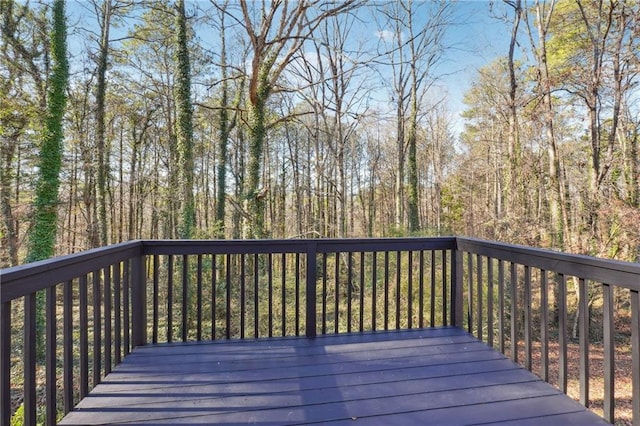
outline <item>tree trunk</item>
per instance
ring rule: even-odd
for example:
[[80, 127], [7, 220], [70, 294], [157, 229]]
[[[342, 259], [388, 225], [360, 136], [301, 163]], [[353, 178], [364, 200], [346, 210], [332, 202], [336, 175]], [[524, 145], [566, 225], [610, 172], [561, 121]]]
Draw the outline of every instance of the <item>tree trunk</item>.
[[188, 39], [184, 0], [178, 0], [176, 7], [177, 46], [176, 53], [177, 70], [178, 74], [177, 78], [176, 97], [177, 115], [176, 119], [179, 166], [181, 218], [179, 228], [179, 237], [183, 239], [190, 239], [193, 235], [195, 224], [195, 207], [193, 191], [194, 183], [193, 136], [193, 110], [191, 100], [191, 78], [190, 61], [188, 47]]
[[[509, 49], [508, 63], [510, 83], [509, 90], [509, 114], [508, 121], [509, 125], [508, 134], [508, 148], [510, 172], [507, 188], [507, 212], [512, 212], [520, 202], [518, 198], [519, 192], [519, 170], [521, 165], [520, 156], [520, 148], [518, 124], [517, 93], [517, 84], [514, 61], [515, 46], [517, 41], [517, 35], [522, 13], [521, 0], [515, 0], [509, 3], [514, 9], [514, 18]], [[511, 218], [517, 218], [517, 215], [512, 215]]]
[[108, 166], [105, 145], [105, 113], [106, 75], [108, 63], [109, 43], [110, 21], [112, 15], [111, 8], [111, 0], [104, 0], [102, 6], [102, 12], [101, 33], [97, 63], [96, 80], [96, 110], [95, 114], [96, 120], [96, 146], [98, 163], [97, 184], [97, 198], [98, 216], [100, 236], [100, 244], [104, 246], [108, 244], [107, 221], [107, 184]]
[[[57, 228], [57, 211], [59, 199], [58, 193], [60, 184], [59, 177], [62, 160], [62, 147], [64, 138], [63, 129], [63, 120], [67, 98], [66, 93], [68, 82], [69, 69], [67, 60], [65, 4], [64, 0], [55, 0], [52, 7], [52, 26], [51, 41], [53, 66], [50, 78], [45, 125], [43, 132], [39, 158], [39, 171], [33, 208], [33, 223], [29, 233], [27, 262], [32, 262], [49, 258], [55, 254], [55, 248]], [[44, 356], [44, 292], [39, 292], [37, 296], [36, 322], [37, 326], [37, 350], [39, 359]]]
[[12, 177], [11, 173], [17, 145], [17, 139], [18, 135], [14, 134], [5, 140], [0, 147], [1, 162], [0, 173], [0, 207], [6, 232], [5, 237], [2, 242], [7, 247], [9, 257], [8, 262], [8, 266], [14, 266], [18, 264], [18, 239], [16, 223], [11, 202], [11, 183]]

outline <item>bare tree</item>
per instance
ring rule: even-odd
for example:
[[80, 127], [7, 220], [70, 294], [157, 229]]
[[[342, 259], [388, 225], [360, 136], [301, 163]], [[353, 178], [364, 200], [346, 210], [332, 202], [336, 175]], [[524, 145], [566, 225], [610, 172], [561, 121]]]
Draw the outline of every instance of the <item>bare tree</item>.
[[305, 0], [294, 2], [287, 0], [278, 0], [269, 4], [261, 3], [258, 20], [256, 20], [247, 0], [240, 0], [244, 24], [253, 52], [249, 77], [249, 114], [248, 121], [250, 145], [249, 150], [248, 174], [244, 193], [245, 207], [249, 220], [245, 222], [245, 237], [265, 237], [264, 216], [265, 194], [260, 185], [261, 164], [266, 134], [268, 126], [267, 105], [269, 98], [278, 88], [278, 80], [291, 60], [311, 34], [326, 18], [350, 9], [354, 6], [355, 0], [348, 0], [342, 3], [321, 0], [311, 1]]
[[517, 96], [518, 84], [514, 62], [515, 49], [517, 42], [517, 38], [523, 10], [521, 0], [504, 0], [506, 4], [513, 8], [514, 14], [507, 61], [509, 72], [509, 128], [508, 133], [509, 177], [506, 190], [507, 198], [506, 208], [507, 214], [523, 204], [518, 199], [518, 194], [520, 193], [519, 172], [521, 165], [521, 151], [518, 118], [518, 111]]
[[[383, 43], [385, 51], [381, 53], [393, 70], [393, 93], [392, 100], [395, 107], [396, 133], [396, 194], [395, 215], [396, 225], [400, 230], [407, 222], [410, 233], [420, 229], [420, 219], [418, 207], [418, 183], [417, 142], [420, 117], [425, 113], [425, 106], [438, 104], [438, 100], [434, 99], [427, 103], [424, 102], [427, 94], [437, 79], [433, 69], [442, 59], [444, 52], [444, 38], [451, 21], [451, 5], [447, 2], [416, 3], [411, 0], [405, 0], [391, 3], [380, 8], [386, 19], [380, 32], [381, 40], [391, 36], [391, 43]], [[415, 22], [418, 16], [424, 17], [424, 22]]]
[[560, 166], [560, 156], [555, 129], [555, 113], [552, 94], [552, 83], [549, 68], [547, 49], [548, 34], [555, 5], [555, 0], [548, 2], [543, 2], [536, 0], [533, 9], [535, 13], [535, 21], [537, 33], [537, 43], [534, 38], [534, 34], [528, 14], [525, 8], [525, 14], [528, 33], [537, 64], [537, 94], [542, 100], [545, 133], [547, 141], [548, 173], [550, 181], [549, 200], [551, 246], [561, 250], [565, 248], [565, 239], [571, 237], [565, 234], [569, 229], [564, 186]]

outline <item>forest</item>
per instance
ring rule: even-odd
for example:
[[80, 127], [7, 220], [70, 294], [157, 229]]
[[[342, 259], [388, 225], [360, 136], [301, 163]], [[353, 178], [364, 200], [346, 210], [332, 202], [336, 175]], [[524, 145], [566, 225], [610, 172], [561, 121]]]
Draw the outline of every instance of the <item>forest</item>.
[[486, 11], [506, 32], [503, 55], [478, 69], [466, 95], [459, 129], [443, 82], [455, 48], [449, 36], [465, 25], [458, 12], [465, 2], [404, 0], [367, 2], [357, 0], [261, 1], [218, 1], [82, 0], [77, 2], [0, 0], [0, 86], [1, 187], [0, 263], [2, 267], [133, 239], [298, 238], [447, 235], [464, 235], [632, 261], [640, 255], [640, 95], [640, 4], [633, 0], [510, 0], [486, 4]]

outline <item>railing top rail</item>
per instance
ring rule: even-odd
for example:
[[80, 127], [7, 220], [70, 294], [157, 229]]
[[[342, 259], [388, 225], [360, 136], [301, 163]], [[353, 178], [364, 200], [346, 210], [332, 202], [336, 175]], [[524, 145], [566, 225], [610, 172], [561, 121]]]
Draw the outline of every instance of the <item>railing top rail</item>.
[[318, 253], [361, 251], [371, 252], [378, 251], [455, 249], [455, 237], [417, 237], [413, 238], [326, 239], [249, 240], [137, 240], [89, 250], [84, 252], [62, 256], [0, 270], [0, 302], [3, 303], [26, 295], [118, 262], [143, 254], [147, 255], [160, 254], [164, 255], [205, 254], [306, 253], [310, 245], [314, 245], [314, 251]]
[[616, 285], [634, 290], [640, 291], [640, 263], [627, 262], [559, 252], [552, 250], [489, 241], [471, 238], [459, 237], [457, 241], [457, 249], [493, 258], [530, 266], [570, 276], [574, 276], [598, 282]]
[[143, 254], [148, 255], [228, 254], [279, 253], [306, 253], [312, 244], [316, 253], [346, 252], [353, 251], [375, 252], [419, 250], [444, 250], [456, 248], [465, 251], [556, 272], [563, 274], [621, 286], [640, 291], [640, 264], [558, 252], [549, 250], [463, 237], [417, 237], [413, 238], [321, 239], [239, 240], [140, 240], [123, 243], [0, 270], [0, 299], [2, 303], [99, 269], [111, 264]]
[[314, 245], [317, 253], [360, 251], [370, 252], [379, 251], [435, 250], [455, 248], [456, 237], [416, 237], [414, 238], [377, 238], [355, 239], [289, 239], [267, 240], [150, 240], [144, 241], [144, 253], [148, 255], [159, 254], [165, 255], [202, 254], [282, 253], [305, 253], [309, 245]]
[[0, 304], [46, 288], [64, 281], [95, 271], [119, 261], [123, 261], [142, 254], [142, 241], [131, 241], [98, 248], [82, 252], [53, 258], [8, 268], [0, 270]]

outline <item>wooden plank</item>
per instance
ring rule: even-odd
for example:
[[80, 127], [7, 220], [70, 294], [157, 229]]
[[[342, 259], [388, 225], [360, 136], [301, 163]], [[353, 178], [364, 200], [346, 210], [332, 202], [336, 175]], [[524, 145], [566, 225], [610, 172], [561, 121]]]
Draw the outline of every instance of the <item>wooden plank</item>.
[[540, 297], [541, 311], [541, 328], [540, 332], [541, 346], [541, 370], [540, 374], [542, 379], [548, 382], [549, 378], [549, 310], [548, 285], [547, 270], [540, 270], [540, 289], [541, 293]]
[[327, 388], [342, 384], [349, 385], [353, 384], [382, 383], [399, 380], [430, 379], [446, 377], [456, 377], [464, 380], [462, 376], [491, 373], [512, 372], [518, 371], [518, 367], [505, 359], [498, 358], [491, 360], [453, 364], [433, 365], [427, 368], [421, 366], [405, 367], [400, 364], [381, 369], [370, 367], [355, 368], [347, 372], [342, 372], [338, 375], [328, 372], [305, 375], [292, 374], [270, 377], [264, 375], [260, 377], [246, 376], [242, 378], [231, 375], [221, 376], [216, 380], [201, 374], [182, 376], [177, 380], [172, 380], [172, 376], [148, 376], [146, 381], [110, 381], [102, 384], [92, 392], [92, 398], [84, 399], [79, 407], [91, 401], [98, 406], [106, 405], [99, 398], [108, 397], [124, 393], [131, 398], [137, 395], [151, 395], [173, 392], [183, 398], [189, 389], [203, 389], [208, 392], [241, 392], [250, 393], [250, 389], [256, 392], [270, 392], [282, 389]]
[[532, 272], [530, 267], [525, 265], [524, 268], [524, 339], [524, 356], [525, 358], [524, 363], [527, 370], [531, 371], [532, 367], [532, 311], [531, 307], [532, 301]]
[[589, 407], [589, 322], [588, 291], [586, 279], [579, 278], [579, 299], [578, 303], [579, 315], [579, 345], [580, 359], [579, 363], [580, 391], [580, 401], [585, 407]]
[[66, 281], [63, 286], [63, 375], [63, 392], [64, 410], [65, 414], [71, 411], [74, 405], [74, 391], [73, 387], [74, 383], [73, 364], [74, 366], [73, 351], [73, 333], [72, 300], [72, 281]]
[[474, 292], [473, 279], [473, 256], [469, 253], [467, 253], [467, 265], [468, 287], [468, 302], [467, 325], [467, 331], [472, 334], [473, 332], [473, 325], [474, 305], [473, 296]]
[[104, 268], [104, 295], [103, 299], [104, 307], [104, 344], [101, 349], [104, 355], [104, 373], [109, 374], [112, 370], [112, 295], [111, 266]]
[[558, 388], [566, 394], [567, 393], [568, 379], [568, 365], [567, 344], [568, 340], [567, 325], [567, 298], [566, 291], [567, 277], [559, 273], [558, 278], [558, 293], [559, 297], [558, 304], [559, 315], [558, 322], [558, 340], [559, 344], [558, 375]]
[[418, 238], [404, 238], [326, 239], [297, 240], [293, 239], [243, 240], [148, 240], [144, 241], [144, 254], [148, 255], [153, 254], [223, 254], [284, 253], [306, 253], [310, 244], [315, 244], [317, 248], [316, 252], [321, 253], [373, 251], [394, 251], [400, 248], [406, 251], [413, 250], [450, 249], [454, 247], [457, 239], [453, 237], [440, 237]]
[[92, 272], [93, 295], [92, 299], [93, 321], [93, 338], [92, 371], [92, 386], [96, 386], [100, 381], [102, 377], [102, 357], [101, 353], [102, 343], [102, 338], [101, 334], [102, 322], [101, 308], [102, 304], [101, 289], [101, 270], [96, 270]]
[[82, 275], [79, 280], [79, 350], [80, 366], [79, 377], [78, 379], [80, 383], [79, 388], [79, 396], [82, 400], [89, 392], [89, 367], [88, 334], [88, 310], [87, 306], [88, 294], [87, 286], [88, 284], [87, 275]]
[[[274, 424], [301, 424], [363, 418], [377, 416], [403, 415], [422, 411], [421, 421], [429, 420], [430, 424], [442, 424], [452, 420], [459, 424], [493, 421], [516, 420], [524, 414], [528, 417], [576, 411], [575, 404], [546, 383], [540, 381], [472, 387], [440, 391], [431, 391], [426, 388], [427, 383], [416, 381], [411, 388], [405, 381], [397, 387], [380, 386], [341, 388], [336, 392], [292, 392], [276, 395], [261, 395], [251, 398], [242, 395], [222, 400], [218, 399], [178, 400], [171, 403], [146, 404], [138, 409], [129, 411], [120, 406], [112, 405], [106, 409], [109, 423], [125, 421], [163, 423], [193, 423], [198, 418], [211, 424], [235, 424], [256, 422]], [[76, 417], [87, 424], [93, 424], [100, 416], [96, 410], [77, 411]], [[594, 414], [592, 424], [603, 424]], [[64, 421], [60, 424], [70, 424]]]
[[202, 279], [203, 273], [203, 262], [202, 253], [197, 256], [196, 288], [196, 340], [201, 341], [203, 337], [202, 336], [202, 316], [203, 308], [202, 310], [203, 302], [203, 283]]
[[[430, 273], [430, 320], [429, 325], [434, 328], [435, 324], [436, 304], [436, 251], [432, 249], [431, 254]], [[454, 323], [456, 325], [461, 327], [461, 323]], [[456, 289], [457, 284], [451, 287]], [[459, 252], [457, 255], [462, 256]], [[442, 303], [446, 303], [444, 300]]]
[[512, 262], [510, 264], [510, 281], [509, 285], [510, 291], [510, 326], [510, 344], [511, 348], [510, 357], [513, 362], [518, 362], [518, 337], [517, 332], [519, 325], [517, 318], [518, 310], [518, 301], [517, 294], [518, 296], [517, 286], [518, 282], [517, 267], [516, 263]]
[[189, 292], [190, 276], [189, 270], [190, 260], [189, 256], [186, 254], [182, 254], [181, 273], [182, 278], [181, 281], [181, 337], [183, 342], [188, 340], [188, 336], [189, 320], [188, 316], [189, 312], [190, 296]]
[[[214, 353], [203, 356], [198, 354], [192, 354], [188, 359], [183, 355], [175, 357], [169, 356], [158, 358], [160, 365], [145, 363], [127, 363], [118, 369], [117, 376], [119, 381], [128, 376], [142, 375], [149, 371], [156, 373], [165, 374], [173, 372], [177, 374], [186, 374], [203, 371], [215, 373], [232, 371], [249, 372], [256, 375], [265, 370], [270, 371], [290, 368], [311, 367], [314, 371], [336, 364], [370, 362], [375, 359], [380, 365], [389, 363], [404, 362], [406, 366], [414, 365], [426, 365], [436, 363], [447, 363], [462, 358], [473, 360], [495, 359], [495, 354], [482, 344], [477, 342], [452, 345], [443, 350], [438, 347], [425, 347], [419, 346], [404, 348], [387, 348], [380, 356], [371, 355], [371, 351], [382, 351], [375, 346], [363, 345], [363, 351], [345, 352], [341, 351], [311, 354], [293, 354], [289, 356], [259, 356], [251, 355], [239, 358], [220, 358]], [[263, 355], [260, 351], [257, 355]], [[486, 352], [481, 354], [476, 352]]]
[[455, 355], [447, 354], [429, 356], [423, 361], [407, 357], [395, 359], [377, 359], [366, 362], [356, 359], [336, 355], [336, 361], [330, 364], [323, 364], [315, 365], [311, 364], [293, 365], [281, 368], [277, 367], [258, 369], [255, 364], [246, 369], [242, 369], [239, 365], [234, 369], [214, 371], [204, 364], [193, 366], [187, 366], [183, 372], [176, 369], [165, 372], [161, 371], [154, 374], [153, 370], [145, 373], [113, 374], [110, 379], [102, 381], [106, 385], [135, 381], [144, 382], [149, 379], [156, 383], [171, 383], [195, 380], [222, 383], [262, 380], [262, 381], [277, 380], [281, 378], [295, 378], [328, 375], [348, 374], [398, 369], [400, 362], [403, 369], [411, 369], [439, 367], [452, 369], [457, 368], [462, 364], [501, 359], [494, 353], [489, 351], [480, 353], [480, 359], [477, 352], [467, 352]]
[[294, 424], [361, 421], [372, 424], [456, 424], [507, 421], [554, 416], [567, 421], [567, 413], [578, 413], [582, 424], [599, 424], [599, 418], [489, 347], [461, 330], [454, 328], [435, 328], [402, 331], [321, 336], [315, 339], [284, 338], [190, 344], [161, 345], [137, 348], [59, 424], [66, 425], [130, 422], [159, 424], [166, 423], [235, 424], [258, 421], [262, 424]]
[[24, 297], [24, 321], [23, 358], [24, 368], [23, 377], [24, 399], [24, 424], [36, 424], [36, 342], [36, 299], [37, 295], [33, 293]]
[[[573, 426], [602, 425], [607, 424], [588, 411], [570, 411], [574, 408], [562, 400], [562, 396], [557, 395], [532, 399], [508, 401], [470, 406], [458, 406], [433, 410], [422, 410], [404, 413], [400, 416], [396, 414], [370, 417], [358, 417], [324, 423], [333, 425], [352, 424], [357, 419], [357, 424], [386, 426], [391, 425], [422, 424], [445, 425], [466, 425], [470, 424], [497, 425], [517, 424], [519, 426], [538, 426], [542, 423], [546, 426]], [[545, 404], [546, 411], [541, 412], [536, 410], [540, 403]], [[564, 409], [568, 412], [553, 413]]]
[[[439, 345], [464, 341], [472, 342], [477, 340], [472, 336], [464, 331], [448, 328], [434, 328], [433, 333], [423, 330], [422, 332], [401, 330], [397, 332], [383, 331], [372, 333], [367, 332], [350, 335], [344, 334], [334, 334], [317, 336], [316, 339], [308, 339], [292, 337], [278, 337], [266, 339], [224, 340], [204, 342], [170, 343], [142, 346], [133, 351], [131, 356], [150, 352], [156, 355], [161, 354], [165, 351], [170, 354], [177, 354], [194, 350], [200, 351], [214, 351], [219, 354], [226, 351], [234, 353], [241, 351], [252, 351], [257, 348], [264, 349], [290, 348], [321, 347], [333, 345], [340, 345], [344, 348], [351, 346], [357, 348], [360, 344], [373, 342], [380, 345], [392, 347], [403, 342], [416, 345], [415, 339], [421, 341], [423, 345]], [[392, 338], [393, 334], [399, 335], [396, 339]]]
[[604, 364], [603, 368], [604, 372], [604, 386], [603, 409], [604, 419], [611, 423], [614, 423], [615, 403], [615, 339], [614, 341], [615, 332], [613, 296], [613, 292], [611, 286], [607, 284], [602, 284], [603, 294], [603, 346]]
[[[122, 307], [123, 323], [123, 352], [125, 356], [129, 354], [132, 348], [131, 341], [132, 341], [131, 324], [131, 279], [132, 266], [133, 262], [131, 260], [123, 261], [122, 297], [124, 302]], [[140, 333], [143, 329], [146, 336], [147, 319], [141, 320], [144, 314], [138, 316], [135, 323], [136, 333]], [[147, 310], [146, 303], [141, 303], [141, 301], [135, 301], [139, 304], [134, 305], [138, 309], [134, 309], [140, 313]], [[140, 339], [142, 344], [146, 343], [146, 337], [144, 339]], [[141, 322], [143, 326], [139, 326], [137, 321]], [[133, 340], [139, 340], [137, 338]]]
[[[187, 400], [175, 399], [169, 403], [165, 401], [144, 404], [145, 408], [133, 416], [129, 413], [114, 416], [114, 421], [177, 418], [187, 415], [204, 414], [215, 423], [243, 422], [254, 416], [256, 410], [267, 417], [274, 416], [272, 420], [285, 419], [292, 413], [303, 411], [309, 421], [329, 421], [335, 419], [336, 411], [344, 410], [349, 412], [358, 411], [358, 417], [403, 412], [414, 406], [421, 409], [438, 408], [449, 405], [462, 406], [469, 404], [480, 404], [489, 402], [495, 399], [499, 401], [553, 395], [558, 395], [556, 391], [540, 381], [531, 380], [526, 382], [500, 384], [462, 385], [460, 381], [449, 381], [434, 389], [430, 387], [431, 381], [407, 381], [392, 383], [386, 383], [382, 386], [376, 384], [326, 389], [320, 392], [316, 389], [278, 393], [266, 393], [251, 395], [236, 395], [223, 398], [213, 398], [206, 396]], [[114, 399], [110, 407], [118, 407], [116, 412], [122, 413], [122, 397]], [[83, 409], [79, 413], [95, 414], [95, 410]]]
[[[45, 333], [46, 349], [45, 353], [46, 383], [46, 426], [55, 426], [57, 415], [57, 373], [56, 369], [57, 357], [57, 343], [56, 304], [56, 286], [50, 286], [46, 291], [45, 309], [46, 323]], [[10, 423], [7, 420], [6, 424]]]
[[93, 397], [83, 400], [77, 407], [84, 409], [104, 407], [107, 401], [119, 402], [119, 406], [132, 406], [150, 402], [212, 398], [225, 398], [240, 395], [246, 396], [295, 392], [310, 390], [321, 390], [327, 393], [339, 388], [374, 385], [381, 386], [394, 385], [401, 382], [423, 381], [427, 383], [430, 391], [454, 389], [511, 383], [529, 383], [533, 378], [523, 370], [500, 360], [490, 362], [468, 366], [462, 371], [454, 373], [440, 369], [396, 369], [345, 374], [338, 376], [328, 375], [281, 379], [270, 381], [231, 382], [225, 384], [204, 382], [195, 384], [191, 383], [184, 385], [177, 383], [171, 385], [145, 389], [144, 392], [128, 393], [125, 400], [121, 397], [121, 393], [104, 391], [107, 386], [102, 386], [100, 390], [95, 391]]
[[[372, 269], [371, 286], [372, 291], [371, 300], [371, 329], [376, 332], [377, 326], [377, 309], [378, 311], [377, 302], [377, 288], [378, 284], [377, 273], [377, 263], [378, 253], [373, 251], [372, 256], [372, 262], [371, 271]], [[325, 283], [326, 277], [323, 276], [323, 289], [326, 295], [326, 288]], [[325, 331], [325, 327], [323, 325], [323, 335]], [[324, 316], [326, 312], [323, 312], [323, 322], [324, 320]], [[323, 271], [323, 274], [326, 274], [326, 271]], [[326, 256], [324, 263], [326, 263]]]
[[[451, 293], [452, 297], [449, 301], [447, 294], [447, 285], [448, 281], [447, 276], [447, 250], [442, 250], [441, 261], [442, 259], [442, 326], [446, 326], [452, 324], [456, 324], [455, 321], [462, 319], [461, 312], [456, 312], [456, 310], [462, 309], [456, 307], [459, 300], [456, 301], [457, 297], [455, 294], [454, 285], [450, 286], [452, 287]], [[448, 318], [447, 310], [450, 302], [451, 306], [451, 319]], [[453, 276], [454, 267], [452, 263], [452, 278]], [[458, 290], [463, 291], [460, 287]]]
[[[166, 344], [136, 348], [127, 359], [127, 364], [136, 362], [139, 357], [143, 363], [153, 357], [162, 362], [160, 357], [171, 356], [187, 356], [194, 353], [204, 356], [212, 353], [220, 359], [229, 356], [240, 359], [244, 356], [258, 358], [256, 357], [276, 356], [281, 355], [286, 356], [294, 354], [298, 356], [309, 355], [316, 353], [331, 353], [338, 350], [343, 352], [356, 351], [363, 351], [363, 345], [372, 341], [370, 336], [356, 335], [353, 342], [338, 338], [323, 339], [319, 337], [314, 341], [294, 338], [284, 339], [275, 339], [271, 342], [262, 340], [254, 341], [249, 344], [240, 341], [218, 342], [211, 344]], [[471, 336], [465, 333], [458, 335], [453, 334], [430, 337], [423, 337], [416, 333], [413, 339], [407, 338], [390, 341], [385, 340], [376, 343], [376, 350], [383, 350], [391, 348], [414, 347], [436, 347], [442, 350], [448, 345], [464, 343], [478, 343]]]
[[114, 364], [116, 365], [122, 362], [122, 281], [121, 272], [122, 264], [118, 263], [113, 265], [113, 334], [113, 342]]
[[488, 281], [487, 290], [487, 341], [490, 347], [494, 347], [494, 279], [494, 275], [493, 270], [494, 262], [492, 258], [487, 258], [487, 283]]
[[501, 258], [498, 262], [498, 319], [499, 341], [499, 351], [504, 354], [505, 352], [505, 308], [504, 303], [505, 299], [504, 288], [505, 284], [504, 275], [504, 262]]

